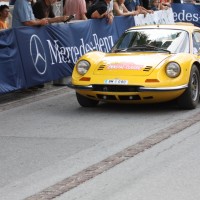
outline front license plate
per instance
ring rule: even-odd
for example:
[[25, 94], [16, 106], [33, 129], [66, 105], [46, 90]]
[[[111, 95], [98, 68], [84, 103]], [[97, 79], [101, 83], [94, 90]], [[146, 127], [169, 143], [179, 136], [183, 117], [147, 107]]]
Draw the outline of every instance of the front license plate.
[[128, 84], [128, 80], [123, 80], [115, 79], [113, 80], [105, 80], [104, 83], [107, 84], [113, 84], [126, 85]]

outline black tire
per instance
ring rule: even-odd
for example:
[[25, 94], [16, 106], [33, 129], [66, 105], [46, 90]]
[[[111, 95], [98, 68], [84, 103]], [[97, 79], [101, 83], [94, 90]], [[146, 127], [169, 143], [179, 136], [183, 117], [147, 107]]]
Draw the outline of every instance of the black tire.
[[178, 99], [178, 104], [181, 108], [188, 109], [194, 109], [198, 105], [199, 99], [200, 83], [199, 76], [200, 78], [198, 69], [196, 65], [193, 65], [191, 69], [189, 83], [188, 82], [188, 87], [185, 91]]
[[86, 97], [76, 92], [76, 95], [78, 103], [83, 107], [93, 107], [98, 106], [96, 105], [100, 102], [98, 100], [94, 100]]

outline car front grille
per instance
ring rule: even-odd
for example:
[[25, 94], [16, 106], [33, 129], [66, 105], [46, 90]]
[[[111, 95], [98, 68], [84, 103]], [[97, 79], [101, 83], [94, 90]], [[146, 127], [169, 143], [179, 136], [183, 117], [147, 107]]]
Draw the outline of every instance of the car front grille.
[[[144, 72], [148, 72], [154, 67], [150, 66], [147, 66], [143, 69]], [[104, 70], [106, 66], [107, 65], [102, 65], [100, 66], [99, 66], [97, 70], [100, 71]]]
[[126, 95], [127, 96], [123, 95], [119, 95], [117, 100], [117, 96], [113, 95], [107, 95], [97, 94], [97, 98], [101, 100], [112, 100], [117, 101], [115, 100], [126, 101], [130, 101], [141, 100], [141, 97], [138, 95], [128, 95], [130, 96]]
[[93, 85], [93, 91], [111, 92], [137, 92], [139, 91], [139, 87], [141, 86], [132, 86], [116, 85]]

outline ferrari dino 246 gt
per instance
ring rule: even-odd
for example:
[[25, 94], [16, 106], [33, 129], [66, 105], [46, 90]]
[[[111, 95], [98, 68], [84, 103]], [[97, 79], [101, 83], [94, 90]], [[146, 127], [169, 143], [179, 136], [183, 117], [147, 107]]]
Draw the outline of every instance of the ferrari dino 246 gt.
[[72, 82], [68, 85], [76, 90], [77, 99], [80, 105], [85, 107], [96, 106], [100, 101], [122, 103], [154, 103], [175, 100], [179, 106], [185, 109], [193, 109], [197, 106], [199, 99], [200, 79], [200, 29], [191, 24], [177, 24], [170, 25], [154, 25], [135, 27], [129, 29], [125, 31], [113, 47], [109, 53], [105, 53], [97, 51], [87, 53], [79, 59], [74, 68], [72, 75]]

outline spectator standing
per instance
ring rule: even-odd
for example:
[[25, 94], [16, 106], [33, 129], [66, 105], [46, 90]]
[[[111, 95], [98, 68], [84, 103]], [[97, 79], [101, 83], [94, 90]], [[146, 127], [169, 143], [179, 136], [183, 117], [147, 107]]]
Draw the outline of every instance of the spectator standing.
[[151, 10], [155, 11], [162, 10], [162, 9], [161, 5], [160, 0], [152, 0], [151, 5]]
[[12, 21], [12, 27], [29, 26], [33, 26], [44, 25], [48, 24], [48, 20], [45, 18], [37, 20], [34, 15], [33, 12], [32, 8], [30, 3], [31, 3], [32, 0], [16, 0], [15, 4], [14, 5]]
[[8, 26], [8, 22], [7, 22], [9, 15], [10, 10], [9, 12], [9, 6], [5, 5], [1, 5], [0, 8], [0, 30], [4, 29], [8, 29], [9, 27]]
[[144, 8], [148, 10], [149, 8], [150, 10], [150, 7], [149, 2], [150, 4], [149, 0], [141, 0], [141, 4]]
[[160, 8], [160, 4], [159, 0], [152, 0], [151, 3], [151, 8], [150, 6], [151, 10], [156, 11], [160, 10], [161, 6]]
[[89, 7], [86, 15], [88, 19], [94, 19], [107, 18], [109, 24], [111, 24], [113, 20], [112, 6], [110, 6], [111, 0], [99, 0], [93, 4]]
[[[16, 1], [14, 5], [12, 21], [12, 27], [30, 26], [48, 25], [48, 20], [45, 18], [40, 19], [36, 19], [33, 13], [33, 11], [31, 5], [32, 0], [16, 0]], [[28, 88], [33, 90], [35, 89], [38, 89], [40, 87], [44, 87], [43, 83], [42, 85], [37, 85], [39, 86]]]
[[69, 18], [66, 16], [58, 16], [56, 17], [53, 11], [53, 7], [52, 5], [57, 1], [55, 0], [39, 0], [35, 3], [34, 3], [32, 7], [34, 16], [38, 19], [47, 18], [49, 24], [50, 23], [54, 23], [63, 22], [67, 20]]
[[168, 9], [169, 6], [170, 8], [170, 4], [166, 3], [168, 4], [163, 3], [162, 5], [162, 2], [158, 0], [152, 0], [151, 3], [151, 10], [155, 11]]
[[129, 11], [131, 11], [135, 10], [139, 11], [139, 8], [140, 4], [139, 0], [125, 0], [124, 4]]
[[87, 20], [86, 13], [87, 12], [86, 5], [86, 1], [84, 0], [65, 0], [65, 4], [63, 10], [64, 15], [68, 15], [69, 16], [75, 14], [75, 18], [73, 19], [78, 20]]
[[139, 12], [135, 11], [129, 11], [124, 4], [124, 1], [126, 0], [115, 0], [114, 3], [113, 8], [113, 12], [115, 16], [133, 16], [139, 14]]
[[55, 17], [53, 10], [53, 8], [51, 4], [52, 4], [56, 1], [54, 0], [38, 0], [32, 7], [34, 16], [38, 19], [46, 18], [50, 17], [51, 18]]
[[148, 13], [153, 13], [153, 11], [151, 10], [149, 10], [145, 8], [142, 6], [141, 5], [139, 0], [125, 0], [124, 4], [129, 11], [131, 11], [136, 10], [139, 14], [143, 14], [146, 15]]
[[[109, 14], [110, 15], [109, 20], [110, 22], [108, 23], [112, 23], [113, 17], [114, 17], [113, 12], [113, 6], [114, 2], [113, 1], [115, 0], [110, 0], [107, 5], [107, 11]], [[93, 0], [92, 3], [93, 4], [97, 3], [99, 0]]]
[[160, 0], [161, 5], [161, 9], [166, 9], [171, 6], [171, 0]]

